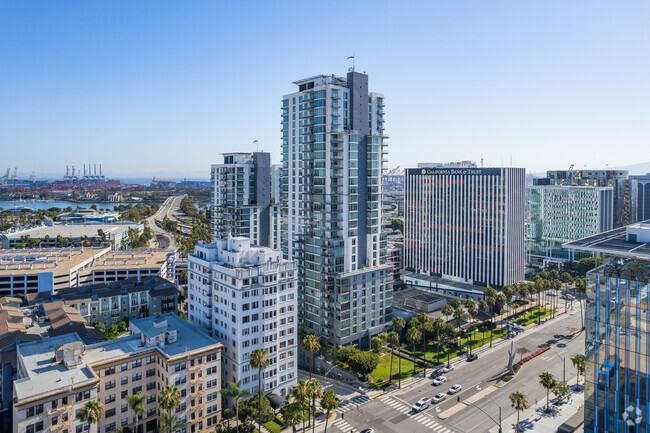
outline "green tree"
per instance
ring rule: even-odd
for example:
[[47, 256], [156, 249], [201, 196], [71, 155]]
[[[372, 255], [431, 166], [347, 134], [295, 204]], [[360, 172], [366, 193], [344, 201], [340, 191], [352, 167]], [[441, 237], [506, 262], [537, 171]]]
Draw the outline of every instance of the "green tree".
[[169, 430], [165, 430], [169, 433], [173, 433], [170, 429], [174, 423], [174, 417], [171, 412], [180, 405], [181, 391], [173, 385], [167, 385], [161, 392], [158, 398], [158, 403], [161, 409], [167, 411], [166, 423], [161, 423]]
[[582, 298], [583, 298], [586, 292], [586, 280], [581, 278], [575, 281], [575, 292], [579, 294], [580, 295], [578, 300], [580, 304], [581, 322], [581, 329], [584, 329], [585, 327], [583, 311], [583, 302]]
[[397, 332], [393, 331], [388, 334], [387, 343], [390, 348], [391, 353], [390, 366], [389, 380], [392, 384], [393, 378], [393, 374], [392, 376], [393, 368], [393, 362], [394, 350], [399, 347], [399, 337]]
[[550, 391], [554, 388], [556, 381], [552, 374], [548, 372], [544, 372], [539, 375], [540, 383], [542, 387], [546, 389], [547, 395], [547, 403], [546, 412], [550, 412]]
[[530, 352], [530, 351], [528, 348], [524, 347], [520, 347], [516, 349], [516, 353], [520, 355], [520, 362], [523, 357], [523, 355], [524, 355]]
[[309, 398], [309, 393], [308, 382], [305, 380], [299, 380], [292, 390], [292, 395], [294, 399], [300, 406], [302, 414], [303, 432], [305, 431], [305, 419], [304, 414], [305, 406]]
[[310, 353], [311, 360], [311, 364], [309, 376], [310, 381], [312, 377], [312, 372], [314, 371], [315, 365], [315, 355], [320, 349], [320, 344], [317, 337], [311, 333], [305, 336], [302, 341], [302, 345], [305, 350]]
[[509, 397], [511, 403], [511, 407], [517, 411], [517, 416], [516, 431], [518, 432], [520, 431], [519, 427], [520, 419], [520, 412], [528, 408], [528, 404], [526, 396], [522, 392], [517, 391], [510, 394]]
[[239, 433], [239, 415], [240, 401], [249, 397], [252, 395], [250, 391], [241, 387], [241, 381], [235, 382], [229, 382], [226, 387], [221, 389], [220, 391], [225, 397], [233, 399], [235, 403], [236, 430]]
[[186, 423], [180, 420], [178, 416], [170, 414], [166, 412], [162, 412], [159, 418], [162, 432], [166, 432], [171, 433], [175, 431], [179, 430], [185, 427]]
[[390, 220], [392, 227], [393, 231], [398, 230], [403, 233], [404, 225], [404, 220], [400, 218], [391, 218]]
[[[392, 322], [393, 328], [398, 335], [398, 338], [401, 334], [401, 331], [405, 328], [406, 324], [403, 318], [399, 317], [394, 317]], [[398, 388], [401, 388], [401, 345], [398, 341], [397, 349], [398, 347], [398, 354], [399, 358], [398, 365], [399, 375], [398, 384]]]
[[576, 266], [576, 273], [579, 277], [584, 278], [589, 271], [603, 264], [603, 260], [602, 257], [597, 258], [595, 257], [586, 257], [588, 258], [583, 258], [579, 260]]
[[90, 400], [82, 407], [77, 415], [77, 419], [85, 423], [91, 424], [97, 424], [104, 416], [104, 409], [103, 405], [99, 402], [95, 400]]
[[351, 370], [357, 374], [361, 376], [364, 381], [368, 380], [368, 375], [373, 372], [379, 363], [379, 356], [375, 353], [371, 351], [358, 351], [349, 361], [349, 365]]
[[577, 354], [571, 358], [572, 363], [574, 367], [575, 367], [577, 371], [576, 384], [576, 389], [579, 389], [579, 385], [580, 375], [584, 374], [585, 368], [585, 358], [582, 354]]
[[262, 376], [263, 370], [269, 366], [270, 362], [268, 359], [268, 353], [266, 349], [260, 348], [253, 351], [250, 356], [250, 363], [251, 367], [258, 370], [259, 403], [258, 420], [259, 433], [261, 433], [261, 427], [262, 419], [261, 421], [262, 411], [262, 398], [263, 394], [262, 381]]
[[[407, 341], [411, 343], [412, 345], [412, 352], [415, 357], [415, 348], [416, 343], [420, 340], [421, 336], [421, 332], [418, 328], [418, 327], [413, 326], [407, 331], [407, 335], [406, 337]], [[416, 371], [416, 365], [415, 358], [413, 360], [413, 374], [415, 377]]]
[[328, 423], [331, 412], [337, 409], [339, 406], [338, 398], [332, 389], [326, 391], [320, 401], [320, 405], [326, 412], [326, 416], [325, 433], [327, 433]]
[[304, 406], [301, 408], [297, 402], [294, 402], [285, 406], [281, 409], [283, 422], [285, 427], [292, 427], [293, 432], [296, 433], [296, 426], [302, 421], [304, 422], [302, 414], [304, 410]]
[[341, 362], [348, 364], [350, 360], [359, 350], [353, 346], [343, 346], [338, 348], [337, 355], [337, 359]]
[[553, 394], [558, 398], [562, 399], [569, 396], [571, 392], [569, 385], [565, 382], [561, 381], [556, 381], [556, 382], [552, 390]]
[[93, 325], [95, 329], [103, 333], [107, 332], [106, 331], [106, 328], [104, 323], [102, 322], [98, 322]]
[[308, 394], [310, 398], [310, 413], [313, 420], [312, 424], [313, 432], [315, 429], [315, 422], [316, 404], [316, 400], [322, 397], [324, 388], [317, 380], [310, 380], [308, 383]]
[[[146, 411], [145, 402], [147, 395], [139, 391], [132, 395], [127, 395], [126, 397], [127, 403], [131, 410], [135, 413], [136, 417], [137, 425], [140, 421], [142, 416]], [[136, 426], [136, 432], [138, 429], [136, 424]]]

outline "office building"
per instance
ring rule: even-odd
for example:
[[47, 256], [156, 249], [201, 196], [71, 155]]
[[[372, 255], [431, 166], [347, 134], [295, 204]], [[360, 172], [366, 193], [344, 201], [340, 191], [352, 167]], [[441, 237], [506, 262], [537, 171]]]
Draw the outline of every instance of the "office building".
[[588, 170], [555, 170], [547, 171], [547, 178], [534, 179], [534, 185], [559, 185], [586, 186], [609, 187], [613, 189], [614, 217], [614, 228], [621, 227], [636, 221], [637, 211], [637, 198], [636, 183], [630, 180], [628, 170]]
[[608, 187], [556, 186], [532, 186], [527, 189], [527, 218], [526, 237], [527, 259], [528, 264], [543, 267], [550, 263], [559, 264], [565, 262], [574, 262], [591, 255], [581, 251], [567, 250], [561, 247], [565, 243], [613, 229], [613, 189]]
[[52, 224], [10, 233], [0, 234], [0, 245], [3, 249], [14, 248], [23, 248], [30, 245], [41, 248], [55, 248], [67, 243], [67, 240], [77, 247], [88, 246], [103, 246], [110, 245], [114, 251], [128, 245], [128, 230], [134, 230], [138, 233], [142, 232], [144, 226], [140, 223], [124, 222], [112, 222], [114, 223]]
[[387, 233], [382, 233], [382, 172], [386, 145], [384, 131], [384, 95], [368, 91], [368, 76], [351, 70], [346, 77], [320, 75], [296, 81], [297, 91], [284, 96], [282, 102], [282, 149], [283, 161], [282, 202], [283, 206], [282, 247], [285, 258], [299, 261], [300, 326], [306, 331], [314, 333], [321, 338], [321, 342], [335, 347], [351, 343], [368, 349], [371, 337], [385, 330], [392, 318], [392, 267], [387, 261]]
[[[145, 432], [158, 431], [158, 397], [164, 386], [173, 385], [181, 391], [180, 405], [173, 413], [186, 423], [186, 432], [211, 432], [220, 418], [221, 406], [221, 344], [211, 337], [198, 330], [174, 314], [165, 314], [159, 316], [133, 320], [130, 324], [130, 336], [86, 346], [76, 333], [61, 335], [40, 341], [19, 343], [17, 347], [17, 378], [14, 382], [13, 432], [59, 431], [64, 432], [88, 431], [111, 432], [127, 426], [133, 432]], [[104, 407], [104, 417], [93, 427], [78, 421], [76, 414], [90, 400], [98, 400]], [[139, 391], [146, 395], [145, 412], [138, 419], [127, 403], [126, 397]]]
[[648, 283], [650, 279], [650, 222], [646, 221], [592, 236], [565, 244], [565, 247], [602, 255], [603, 265], [587, 273], [587, 306], [585, 312], [585, 353], [586, 359], [584, 407], [585, 420], [584, 431], [589, 433], [612, 432], [650, 432], [650, 399], [648, 393], [650, 389], [650, 337], [648, 301]]
[[62, 248], [8, 250], [0, 250], [0, 296], [15, 296], [24, 298], [30, 293], [43, 293], [56, 294], [61, 289], [79, 286], [85, 284], [107, 283], [128, 278], [140, 279], [150, 276], [157, 276], [174, 281], [175, 277], [176, 252], [167, 250], [111, 251], [111, 247], [98, 247], [78, 248], [68, 247]]
[[[224, 345], [222, 379], [223, 383], [242, 381], [240, 386], [254, 393], [258, 392], [258, 371], [251, 367], [249, 358], [252, 351], [262, 348], [268, 352], [270, 365], [263, 373], [262, 383], [264, 394], [274, 393], [286, 397], [297, 381], [297, 351], [298, 347], [297, 318], [297, 266], [295, 262], [283, 259], [280, 251], [252, 245], [248, 238], [230, 236], [210, 244], [199, 244], [188, 258], [188, 319], [190, 323], [219, 339]], [[228, 401], [229, 408], [234, 409], [234, 401]]]
[[422, 280], [428, 277], [445, 279], [481, 287], [501, 287], [523, 280], [525, 265], [525, 170], [520, 168], [416, 168], [406, 170], [405, 188], [404, 261], [405, 270], [414, 274], [412, 280]]
[[212, 192], [212, 239], [217, 240], [230, 235], [247, 237], [256, 245], [272, 247], [280, 242], [274, 239], [279, 233], [274, 230], [274, 218], [278, 217], [273, 212], [273, 206], [277, 204], [278, 196], [273, 194], [275, 188], [274, 171], [269, 153], [261, 152], [252, 153], [227, 153], [223, 155], [224, 159], [224, 164], [213, 164], [211, 172]]
[[635, 184], [635, 188], [637, 191], [637, 217], [636, 221], [644, 221], [650, 218], [650, 173], [645, 175], [631, 176], [630, 177]]

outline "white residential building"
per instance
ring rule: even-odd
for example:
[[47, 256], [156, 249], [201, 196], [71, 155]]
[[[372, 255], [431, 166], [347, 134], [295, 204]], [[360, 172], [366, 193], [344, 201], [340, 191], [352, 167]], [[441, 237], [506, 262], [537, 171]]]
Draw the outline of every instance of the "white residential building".
[[385, 150], [383, 94], [368, 92], [368, 76], [351, 70], [346, 77], [319, 75], [294, 82], [298, 88], [296, 92], [285, 95], [282, 101], [282, 131], [283, 159], [282, 204], [283, 208], [282, 245], [285, 258], [299, 261], [300, 324], [306, 332], [313, 332], [329, 345], [355, 344], [368, 349], [371, 337], [385, 330], [392, 318], [392, 266], [387, 261], [387, 233], [382, 233], [382, 174]]
[[283, 259], [280, 251], [252, 245], [249, 238], [230, 236], [210, 244], [199, 244], [188, 258], [188, 320], [197, 327], [210, 333], [224, 343], [222, 373], [223, 384], [241, 381], [242, 387], [254, 393], [258, 392], [258, 371], [251, 368], [249, 357], [254, 349], [265, 348], [269, 354], [270, 366], [263, 371], [263, 388], [265, 393], [275, 393], [285, 397], [297, 382], [297, 352], [298, 348], [297, 319], [297, 266], [295, 262]]

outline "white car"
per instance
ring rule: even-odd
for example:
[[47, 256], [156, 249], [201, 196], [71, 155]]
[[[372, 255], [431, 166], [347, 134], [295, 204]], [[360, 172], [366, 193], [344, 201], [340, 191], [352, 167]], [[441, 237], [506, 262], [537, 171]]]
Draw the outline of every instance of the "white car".
[[412, 410], [416, 413], [426, 409], [430, 406], [431, 402], [431, 399], [425, 397], [421, 399], [412, 407]]
[[442, 393], [439, 393], [435, 395], [432, 400], [433, 403], [438, 403], [446, 399], [446, 395]]
[[451, 395], [455, 394], [461, 391], [462, 390], [462, 386], [459, 384], [455, 384], [449, 389], [448, 393]]
[[439, 376], [433, 380], [433, 385], [438, 386], [442, 384], [447, 382], [447, 378], [444, 376]]
[[443, 373], [447, 373], [452, 371], [454, 370], [454, 366], [452, 365], [447, 365], [449, 366], [445, 366], [442, 370]]

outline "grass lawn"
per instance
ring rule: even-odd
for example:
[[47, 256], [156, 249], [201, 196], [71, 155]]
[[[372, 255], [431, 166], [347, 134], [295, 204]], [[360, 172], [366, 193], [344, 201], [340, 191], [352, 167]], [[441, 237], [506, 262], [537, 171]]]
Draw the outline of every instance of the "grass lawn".
[[281, 426], [274, 421], [270, 421], [262, 424], [272, 433], [280, 433], [282, 430], [282, 426]]
[[526, 326], [535, 323], [539, 320], [543, 319], [550, 316], [554, 311], [546, 308], [537, 308], [535, 309], [520, 313], [517, 316], [514, 320], [514, 322], [522, 326]]
[[[465, 353], [467, 348], [467, 341], [469, 338], [472, 349], [477, 348], [490, 343], [490, 333], [487, 328], [484, 333], [481, 330], [473, 332], [471, 336], [464, 336], [461, 341], [462, 348], [451, 347], [447, 349], [440, 347], [436, 344], [428, 344], [427, 347], [426, 359], [433, 362], [446, 363], [449, 355], [449, 361]], [[492, 340], [494, 341], [499, 339], [504, 333], [504, 331], [500, 329], [494, 329], [492, 333]], [[424, 346], [420, 344], [415, 346], [415, 356], [424, 357]], [[405, 348], [408, 353], [412, 352], [410, 344], [405, 347]]]
[[[374, 388], [382, 388], [383, 386], [388, 384], [390, 377], [390, 361], [391, 357], [388, 351], [384, 356], [380, 357], [380, 361], [376, 369], [371, 374], [374, 384]], [[401, 363], [401, 381], [413, 375], [413, 362], [404, 358], [400, 358], [396, 353], [393, 357], [393, 382], [397, 382], [400, 378], [399, 371], [399, 363]], [[416, 374], [422, 371], [422, 367], [419, 363], [416, 367]]]

